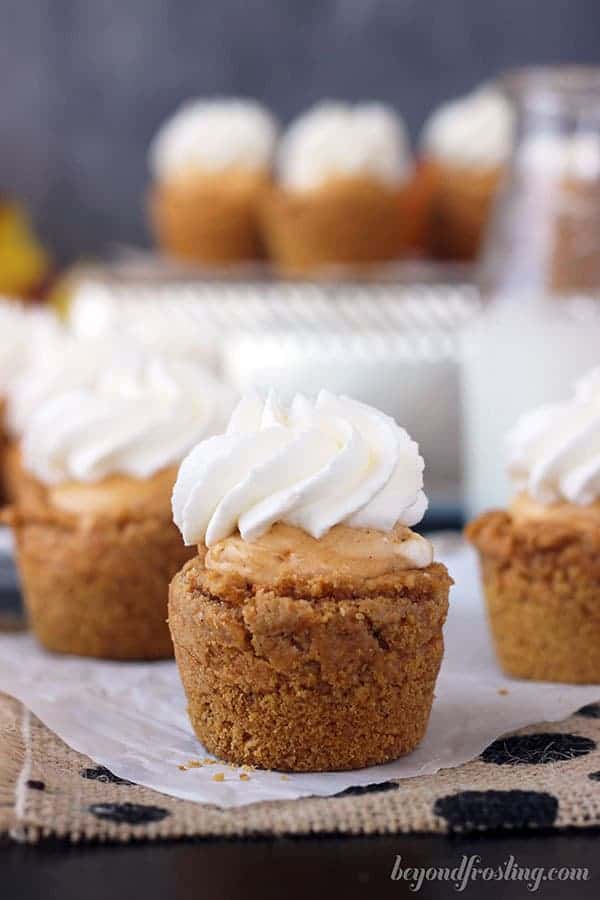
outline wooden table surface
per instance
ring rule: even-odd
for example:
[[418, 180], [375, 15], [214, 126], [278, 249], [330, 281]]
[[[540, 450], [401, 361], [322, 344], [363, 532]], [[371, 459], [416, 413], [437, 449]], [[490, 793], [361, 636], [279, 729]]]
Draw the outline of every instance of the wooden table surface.
[[[236, 841], [212, 840], [117, 846], [71, 846], [56, 842], [31, 847], [14, 845], [0, 849], [0, 896], [5, 900], [172, 900], [294, 900], [307, 897], [311, 900], [402, 897], [440, 898], [464, 896], [489, 899], [539, 896], [545, 900], [586, 900], [600, 897], [600, 830], [520, 836], [514, 834], [492, 837], [454, 838], [431, 836], [390, 836], [370, 838], [316, 838]], [[523, 883], [502, 881], [469, 883], [463, 892], [458, 892], [450, 882], [426, 882], [416, 894], [405, 881], [392, 881], [390, 876], [397, 853], [401, 855], [406, 866], [455, 868], [463, 855], [480, 855], [482, 866], [500, 866], [512, 855], [521, 867], [581, 866], [590, 868], [590, 880], [574, 882], [543, 882], [534, 894]]]

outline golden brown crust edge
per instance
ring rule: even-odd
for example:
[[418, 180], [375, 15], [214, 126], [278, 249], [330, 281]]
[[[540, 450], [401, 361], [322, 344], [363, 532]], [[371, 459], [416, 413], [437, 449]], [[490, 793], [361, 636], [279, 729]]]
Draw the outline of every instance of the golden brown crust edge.
[[415, 748], [427, 727], [435, 683], [443, 652], [442, 626], [446, 616], [450, 580], [437, 568], [436, 577], [423, 580], [429, 587], [419, 596], [374, 593], [369, 596], [287, 595], [269, 588], [249, 587], [245, 594], [224, 600], [208, 591], [202, 561], [196, 557], [176, 575], [170, 587], [169, 624], [194, 730], [207, 749], [229, 762], [290, 771], [312, 771], [358, 768], [391, 760]]
[[492, 511], [481, 516], [467, 527], [466, 536], [479, 551], [487, 610], [493, 639], [502, 668], [514, 677], [571, 683], [600, 683], [600, 530], [572, 528], [556, 521], [516, 523], [508, 512]]

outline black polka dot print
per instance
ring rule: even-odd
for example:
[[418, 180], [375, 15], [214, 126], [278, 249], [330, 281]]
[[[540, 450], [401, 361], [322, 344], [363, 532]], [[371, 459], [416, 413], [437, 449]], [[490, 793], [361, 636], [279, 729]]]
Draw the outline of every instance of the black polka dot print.
[[26, 786], [30, 789], [40, 791], [45, 791], [45, 783], [40, 780], [31, 779], [27, 779]]
[[102, 766], [96, 766], [98, 767], [85, 768], [81, 770], [81, 776], [86, 779], [99, 781], [105, 783], [109, 783], [121, 785], [132, 785], [133, 782], [121, 778], [112, 773], [110, 770]]
[[434, 813], [447, 821], [451, 830], [460, 831], [482, 829], [494, 829], [534, 827], [548, 827], [554, 824], [558, 810], [558, 800], [553, 796], [544, 792], [513, 790], [500, 791], [496, 790], [467, 791], [439, 798], [434, 805]]
[[589, 718], [600, 719], [600, 703], [592, 703], [584, 706], [578, 710], [576, 714], [582, 716]]
[[395, 782], [390, 781], [377, 784], [373, 784], [362, 786], [352, 786], [334, 795], [336, 797], [357, 796], [369, 793], [378, 793], [397, 789], [399, 785]]
[[539, 765], [564, 761], [584, 755], [596, 749], [596, 742], [589, 738], [569, 733], [536, 733], [523, 735], [513, 735], [496, 740], [485, 749], [480, 757], [483, 762], [501, 765]]
[[113, 822], [118, 824], [139, 825], [159, 822], [170, 815], [169, 811], [161, 807], [130, 803], [98, 803], [90, 806], [89, 811], [97, 818]]

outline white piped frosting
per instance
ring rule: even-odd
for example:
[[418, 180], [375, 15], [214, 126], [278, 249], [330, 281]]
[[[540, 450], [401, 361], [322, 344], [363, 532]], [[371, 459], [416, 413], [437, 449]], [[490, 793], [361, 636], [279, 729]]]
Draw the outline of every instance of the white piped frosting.
[[395, 421], [372, 407], [322, 390], [314, 402], [298, 393], [287, 410], [282, 408], [272, 391], [264, 402], [256, 393], [245, 396], [234, 410], [226, 432], [197, 445], [182, 463], [173, 494], [173, 517], [188, 545], [204, 542], [209, 548], [238, 530], [243, 539], [252, 542], [277, 522], [300, 528], [318, 540], [337, 524], [389, 532], [397, 523], [410, 527], [420, 521], [428, 505], [422, 489], [424, 464], [417, 445]]
[[278, 130], [274, 119], [266, 108], [251, 99], [199, 99], [186, 101], [170, 119], [165, 122], [152, 141], [150, 148], [150, 165], [153, 175], [160, 180], [190, 172], [217, 172], [233, 167], [252, 171], [269, 169], [272, 162]]
[[465, 96], [442, 105], [426, 121], [423, 132], [422, 144], [425, 154], [446, 163], [463, 167], [489, 168], [501, 165], [507, 160], [513, 145], [514, 113], [510, 102], [500, 91], [492, 87], [485, 86]]
[[33, 415], [51, 398], [68, 390], [92, 384], [101, 372], [108, 368], [115, 352], [113, 340], [80, 340], [65, 330], [45, 343], [21, 374], [14, 379], [8, 396], [7, 413], [7, 422], [10, 432], [15, 436], [20, 436]]
[[117, 359], [91, 384], [60, 393], [46, 400], [27, 423], [22, 442], [24, 465], [44, 483], [53, 485], [71, 481], [91, 483], [117, 473], [145, 479], [166, 467], [178, 464], [192, 446], [205, 437], [222, 429], [232, 406], [233, 397], [230, 391], [198, 364], [129, 354], [129, 358]]
[[41, 352], [62, 333], [62, 328], [52, 312], [42, 309], [29, 309], [17, 302], [0, 298], [0, 396], [4, 397], [11, 389], [15, 381], [26, 369], [32, 360], [36, 359]]
[[600, 368], [593, 370], [576, 385], [574, 397], [568, 402], [543, 406], [521, 417], [508, 436], [508, 472], [518, 490], [524, 490], [535, 500], [543, 504], [550, 504], [565, 501], [578, 505], [588, 505], [600, 499]]
[[314, 107], [293, 122], [281, 140], [278, 156], [278, 172], [281, 183], [291, 190], [304, 191], [319, 187], [334, 177], [367, 175], [392, 186], [405, 181], [410, 174], [412, 166], [407, 132], [400, 116], [389, 107], [374, 103], [353, 106], [340, 103], [326, 102]]

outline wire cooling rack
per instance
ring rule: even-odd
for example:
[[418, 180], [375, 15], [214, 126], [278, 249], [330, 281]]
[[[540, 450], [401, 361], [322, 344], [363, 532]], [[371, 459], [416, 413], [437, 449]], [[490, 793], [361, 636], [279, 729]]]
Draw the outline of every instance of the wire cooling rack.
[[474, 315], [480, 304], [477, 288], [469, 282], [322, 282], [227, 281], [217, 280], [138, 282], [108, 277], [96, 274], [80, 283], [71, 308], [71, 320], [76, 330], [87, 335], [99, 333], [112, 327], [125, 328], [143, 325], [146, 333], [185, 335], [188, 340], [196, 336], [219, 341], [231, 334], [276, 332], [289, 334], [402, 335], [417, 345], [424, 335], [434, 336], [443, 343], [445, 337], [451, 339]]

